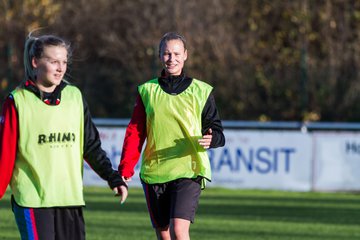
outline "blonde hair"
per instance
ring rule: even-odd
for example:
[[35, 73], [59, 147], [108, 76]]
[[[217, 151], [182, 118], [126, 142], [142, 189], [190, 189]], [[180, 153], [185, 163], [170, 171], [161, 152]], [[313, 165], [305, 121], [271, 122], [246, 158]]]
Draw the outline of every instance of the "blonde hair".
[[67, 57], [69, 62], [71, 58], [71, 48], [69, 43], [59, 37], [52, 35], [43, 35], [38, 37], [32, 36], [32, 33], [30, 33], [27, 38], [25, 42], [24, 51], [24, 63], [25, 77], [25, 81], [29, 79], [35, 81], [36, 79], [36, 74], [33, 68], [32, 64], [32, 60], [34, 57], [38, 59], [42, 57], [45, 47], [50, 46], [60, 46], [64, 47], [67, 51]]

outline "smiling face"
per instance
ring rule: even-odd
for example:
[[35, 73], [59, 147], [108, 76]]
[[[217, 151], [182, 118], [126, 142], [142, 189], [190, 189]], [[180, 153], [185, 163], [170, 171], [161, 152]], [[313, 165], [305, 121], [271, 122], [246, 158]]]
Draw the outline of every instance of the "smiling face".
[[160, 59], [162, 63], [166, 73], [171, 76], [176, 76], [180, 75], [184, 66], [184, 62], [186, 61], [187, 57], [187, 51], [184, 47], [184, 46], [183, 42], [179, 39], [173, 39], [175, 40], [170, 40], [166, 42], [165, 43], [160, 50]]
[[36, 84], [41, 91], [48, 92], [52, 92], [61, 82], [67, 69], [68, 53], [66, 48], [62, 46], [45, 46], [41, 58], [32, 58], [32, 65], [36, 72], [37, 79], [36, 80]]

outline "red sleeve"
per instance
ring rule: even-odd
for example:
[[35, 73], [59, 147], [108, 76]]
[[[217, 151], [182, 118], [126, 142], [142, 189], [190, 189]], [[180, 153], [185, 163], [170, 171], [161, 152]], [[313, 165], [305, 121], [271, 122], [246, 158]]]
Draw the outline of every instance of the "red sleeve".
[[18, 132], [18, 120], [17, 113], [13, 99], [9, 97], [6, 100], [3, 106], [3, 110], [0, 125], [0, 187], [0, 200], [4, 194], [11, 179], [14, 166], [15, 162], [17, 148]]
[[126, 130], [125, 136], [120, 163], [118, 169], [121, 176], [128, 177], [132, 177], [134, 173], [135, 166], [139, 160], [143, 144], [145, 140], [146, 136], [146, 114], [144, 106], [140, 96], [138, 94], [134, 108], [133, 114], [129, 124]]

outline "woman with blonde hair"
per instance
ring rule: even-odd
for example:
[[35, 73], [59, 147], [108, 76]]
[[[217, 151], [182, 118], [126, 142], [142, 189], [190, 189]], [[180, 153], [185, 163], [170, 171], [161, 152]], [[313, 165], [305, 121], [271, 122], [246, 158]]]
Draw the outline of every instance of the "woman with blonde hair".
[[12, 191], [11, 203], [17, 225], [22, 239], [65, 240], [76, 240], [85, 239], [85, 227], [82, 209], [84, 205], [82, 177], [84, 158], [99, 176], [108, 182], [110, 188], [122, 195], [122, 201], [125, 201], [127, 194], [127, 185], [116, 171], [112, 169], [111, 163], [101, 145], [99, 134], [91, 119], [90, 111], [79, 89], [68, 82], [64, 79], [71, 56], [70, 45], [62, 39], [53, 35], [44, 35], [37, 37], [29, 36], [25, 43], [24, 57], [25, 77], [24, 82], [9, 94], [3, 106], [2, 119], [0, 126], [0, 198], [3, 196], [9, 183]]

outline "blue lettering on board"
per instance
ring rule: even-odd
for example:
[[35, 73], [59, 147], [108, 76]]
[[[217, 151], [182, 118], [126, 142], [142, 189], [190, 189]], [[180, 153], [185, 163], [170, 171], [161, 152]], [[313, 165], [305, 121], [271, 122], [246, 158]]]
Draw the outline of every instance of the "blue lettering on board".
[[[256, 171], [263, 174], [270, 172], [272, 168], [271, 159], [272, 158], [271, 154], [271, 150], [267, 148], [261, 147], [263, 148], [259, 148], [256, 152], [256, 158], [258, 161], [255, 167]], [[274, 162], [278, 161], [274, 159]]]
[[266, 147], [252, 148], [247, 149], [249, 150], [244, 150], [240, 148], [236, 148], [234, 154], [229, 150], [231, 149], [225, 147], [221, 149], [220, 154], [216, 154], [220, 149], [217, 152], [213, 149], [208, 150], [208, 153], [211, 165], [212, 170], [217, 172], [223, 169], [228, 169], [233, 172], [241, 171], [254, 172], [262, 174], [275, 173], [282, 171], [286, 173], [289, 173], [291, 169], [291, 161], [292, 157], [296, 151], [296, 149], [291, 147], [273, 148]]
[[346, 153], [349, 154], [360, 154], [360, 143], [355, 142], [351, 142], [347, 141], [346, 144]]
[[[118, 164], [118, 163], [120, 160], [121, 154], [121, 150], [119, 150], [116, 148], [118, 147], [113, 145], [111, 148], [111, 150], [110, 159], [113, 165], [113, 166]], [[116, 168], [118, 167], [116, 166], [115, 166]]]
[[221, 154], [219, 163], [216, 169], [217, 170], [221, 170], [219, 169], [225, 166], [228, 166], [230, 169], [231, 170], [233, 171], [233, 167], [232, 162], [233, 162], [231, 158], [230, 154], [227, 148], [224, 148]]

